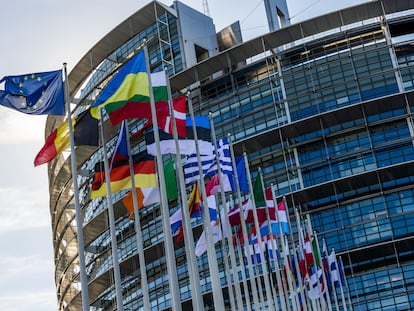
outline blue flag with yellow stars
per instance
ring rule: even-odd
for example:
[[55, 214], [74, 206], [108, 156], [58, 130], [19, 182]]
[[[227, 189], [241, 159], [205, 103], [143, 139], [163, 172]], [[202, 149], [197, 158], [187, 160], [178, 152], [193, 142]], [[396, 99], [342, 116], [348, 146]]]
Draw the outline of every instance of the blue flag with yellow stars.
[[54, 71], [28, 74], [16, 76], [5, 76], [0, 80], [0, 84], [5, 81], [5, 85], [4, 90], [0, 90], [0, 105], [28, 114], [41, 115], [65, 115], [65, 108], [63, 87], [62, 74], [61, 70]]

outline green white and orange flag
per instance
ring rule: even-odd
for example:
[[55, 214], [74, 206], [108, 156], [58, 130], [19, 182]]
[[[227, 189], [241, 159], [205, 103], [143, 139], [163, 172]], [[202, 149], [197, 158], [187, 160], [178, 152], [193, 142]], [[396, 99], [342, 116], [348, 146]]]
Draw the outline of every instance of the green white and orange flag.
[[[134, 178], [136, 187], [147, 188], [156, 188], [156, 174], [154, 157], [148, 154], [144, 151], [133, 156]], [[113, 193], [126, 189], [132, 188], [129, 163], [128, 160], [120, 160], [118, 161], [114, 161], [110, 173], [110, 185]], [[105, 171], [103, 162], [98, 162], [95, 166], [95, 170], [94, 181], [92, 185], [91, 199], [93, 199], [107, 195], [107, 186], [105, 182]]]
[[[144, 118], [151, 119], [149, 80], [147, 72], [144, 52], [141, 51], [125, 64], [103, 90], [95, 102], [91, 107], [92, 114], [95, 118], [100, 119], [100, 109], [104, 107], [113, 125], [120, 123], [123, 120], [130, 118]], [[164, 72], [158, 72], [151, 75], [151, 82], [154, 96], [154, 100], [156, 104], [157, 116], [167, 116], [170, 114], [169, 110], [166, 77]]]

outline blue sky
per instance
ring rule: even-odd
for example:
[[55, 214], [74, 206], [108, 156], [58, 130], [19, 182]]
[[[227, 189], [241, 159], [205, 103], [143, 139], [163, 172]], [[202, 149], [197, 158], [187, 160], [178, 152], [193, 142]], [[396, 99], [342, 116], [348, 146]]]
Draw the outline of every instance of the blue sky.
[[[54, 279], [51, 220], [49, 210], [47, 166], [33, 167], [33, 158], [44, 143], [44, 126], [46, 117], [25, 115], [0, 106], [0, 253], [0, 265], [3, 269], [0, 278], [0, 310], [27, 311], [52, 311], [57, 309]], [[83, 1], [79, 0], [20, 0], [7, 2], [0, 11], [0, 41], [2, 45], [0, 61], [0, 76], [55, 70], [61, 68], [63, 63], [67, 62], [69, 71], [96, 42], [118, 24], [148, 2], [141, 0], [98, 0]], [[263, 1], [229, 0], [208, 0], [210, 14], [219, 30], [235, 21], [236, 17], [240, 20], [244, 39], [267, 32]], [[343, 7], [359, 4], [364, 1], [352, 0], [335, 1], [321, 0], [287, 0], [293, 23]], [[202, 0], [181, 0], [187, 4], [203, 12]], [[169, 5], [171, 1], [161, 1]], [[232, 14], [222, 14], [227, 12], [235, 12]]]

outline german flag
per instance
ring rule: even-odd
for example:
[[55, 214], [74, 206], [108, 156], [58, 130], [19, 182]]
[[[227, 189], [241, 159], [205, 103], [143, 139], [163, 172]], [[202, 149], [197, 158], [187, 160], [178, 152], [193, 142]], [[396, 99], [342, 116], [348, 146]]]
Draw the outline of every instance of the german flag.
[[[156, 174], [154, 157], [148, 154], [144, 151], [133, 156], [134, 175], [135, 185], [136, 187], [145, 188], [156, 188]], [[132, 188], [129, 163], [128, 160], [122, 160], [113, 162], [110, 174], [110, 184], [112, 192], [114, 193], [121, 190]], [[91, 198], [93, 199], [107, 195], [107, 187], [105, 181], [105, 177], [104, 162], [98, 162], [95, 166], [95, 174], [92, 186]]]

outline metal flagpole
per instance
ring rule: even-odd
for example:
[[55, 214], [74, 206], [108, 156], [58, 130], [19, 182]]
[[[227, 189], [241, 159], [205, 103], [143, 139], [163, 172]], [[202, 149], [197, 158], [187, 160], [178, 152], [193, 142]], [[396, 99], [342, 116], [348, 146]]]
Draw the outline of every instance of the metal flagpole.
[[[241, 290], [237, 271], [236, 270], [237, 263], [236, 263], [234, 247], [232, 241], [228, 243], [230, 259], [236, 294], [236, 300], [239, 310], [243, 310], [243, 306], [241, 294]], [[216, 137], [213, 117], [210, 111], [209, 116], [210, 124], [212, 136], [212, 139], [214, 143], [216, 158], [217, 169], [219, 176], [220, 189], [222, 205], [223, 209], [227, 208], [226, 207], [226, 202], [223, 183], [222, 177], [221, 166], [217, 146], [217, 141]], [[221, 225], [226, 225], [226, 227], [229, 227], [229, 221], [228, 214], [224, 211], [224, 219], [225, 223]], [[229, 288], [232, 286], [230, 278]], [[227, 260], [225, 257], [225, 263]]]
[[[273, 282], [273, 278], [272, 275], [273, 271], [269, 271], [268, 275], [266, 276], [264, 274], [264, 278], [265, 277], [269, 277], [271, 286], [274, 303], [275, 306], [277, 311], [279, 310], [279, 307], [277, 299], [276, 290]], [[271, 239], [272, 249], [273, 247], [273, 225], [272, 227], [269, 211], [269, 209], [266, 202], [265, 211], [266, 215], [266, 219], [268, 223]], [[258, 172], [261, 182], [263, 195], [264, 195], [265, 202], [267, 201], [265, 188], [264, 185], [263, 175], [262, 174], [261, 167], [258, 168]], [[277, 205], [275, 205], [275, 215], [277, 212]], [[272, 195], [272, 203], [273, 201], [273, 193]], [[272, 189], [271, 187], [271, 191], [273, 191]]]
[[[320, 248], [318, 238], [316, 231], [313, 232], [316, 243], [318, 255], [321, 262], [322, 276], [322, 281], [323, 281], [325, 285], [324, 287], [322, 283], [321, 286], [321, 302], [324, 297], [323, 296], [325, 290], [327, 294], [326, 296], [327, 298], [325, 299], [329, 311], [332, 311], [332, 306], [329, 294], [329, 290], [327, 290], [328, 286], [326, 278], [323, 267], [322, 258], [320, 251]], [[317, 266], [316, 263], [315, 261], [315, 265]], [[310, 217], [309, 220], [310, 222]]]
[[[219, 271], [216, 252], [213, 239], [211, 224], [211, 219], [209, 213], [209, 209], [206, 201], [202, 205], [203, 205], [203, 214], [202, 218], [206, 237], [207, 250], [208, 262], [212, 287], [214, 304], [215, 310], [225, 310], [223, 295], [219, 275]], [[191, 118], [197, 158], [200, 178], [200, 186], [204, 200], [207, 198], [204, 180], [202, 177], [203, 173], [199, 149], [197, 132], [196, 127], [194, 113], [191, 98], [188, 98], [188, 105]]]
[[175, 116], [168, 76], [166, 71], [165, 71], [170, 110], [173, 134], [176, 151], [176, 170], [178, 173], [178, 177], [181, 201], [182, 225], [183, 229], [185, 249], [188, 265], [188, 270], [191, 289], [192, 297], [192, 305], [194, 310], [202, 310], [204, 305], [201, 290], [199, 276], [199, 272], [196, 261], [193, 232], [192, 230], [189, 210], [188, 206], [185, 182], [182, 165], [180, 148], [178, 138], [178, 133]]
[[[239, 263], [241, 266], [240, 272], [241, 271], [243, 287], [245, 295], [246, 305], [247, 310], [249, 311], [253, 310], [251, 309], [252, 305], [250, 301], [250, 293], [248, 288], [244, 262], [243, 259], [243, 255], [242, 250], [239, 243], [238, 236], [237, 232], [236, 231], [235, 235], [237, 243], [236, 248], [237, 248], [237, 252], [239, 256]], [[233, 234], [230, 224], [229, 220], [227, 223], [225, 223], [226, 228], [227, 236], [222, 236], [227, 238], [227, 242], [233, 244], [233, 238], [232, 240]], [[227, 217], [225, 216], [228, 220], [228, 212], [230, 209], [230, 205], [223, 210], [223, 214], [227, 214]], [[231, 203], [233, 200], [233, 198], [231, 194], [229, 200]], [[238, 282], [238, 274], [236, 270], [237, 280]], [[241, 300], [242, 304], [242, 308], [243, 306], [243, 300]], [[237, 260], [236, 262], [236, 269], [237, 269]], [[243, 311], [243, 308], [239, 309]]]
[[[301, 255], [304, 259], [306, 267], [307, 271], [308, 265], [304, 251], [305, 246], [304, 243], [303, 232], [301, 224], [301, 220], [300, 218], [299, 211], [296, 208], [295, 211], [296, 224], [298, 233], [299, 245]], [[309, 298], [311, 305], [313, 311], [317, 311], [319, 309], [318, 308], [316, 304], [315, 299], [310, 298], [308, 294], [307, 297], [309, 297]], [[305, 272], [308, 274], [306, 276], [309, 281], [310, 279], [309, 272]]]
[[164, 235], [164, 240], [165, 252], [168, 276], [170, 293], [171, 293], [171, 307], [173, 311], [177, 311], [182, 309], [180, 298], [177, 271], [175, 259], [175, 254], [169, 218], [169, 209], [165, 181], [161, 151], [158, 125], [153, 90], [151, 80], [149, 58], [148, 53], [147, 40], [144, 38], [144, 49], [147, 73], [148, 77], [150, 98], [150, 102], [152, 118], [154, 139], [156, 146], [156, 159], [158, 175], [158, 181], [160, 192], [160, 204], [162, 223]]
[[[298, 258], [297, 257], [297, 251], [295, 245], [295, 240], [294, 240], [292, 227], [290, 219], [289, 210], [286, 198], [284, 195], [282, 199], [283, 200], [286, 217], [290, 234], [289, 233], [294, 253], [294, 262], [296, 269], [298, 278], [299, 288], [299, 294], [301, 297], [301, 304], [304, 309], [305, 310], [309, 310], [309, 307], [307, 303], [307, 298], [306, 294], [304, 290], [304, 284], [303, 279], [301, 275]], [[299, 232], [298, 235], [299, 237]]]
[[108, 156], [105, 139], [104, 122], [104, 108], [100, 108], [101, 131], [101, 135], [103, 142], [104, 167], [105, 171], [105, 178], [107, 190], [108, 213], [111, 242], [111, 246], [113, 267], [115, 283], [115, 289], [117, 304], [117, 311], [123, 311], [123, 305], [121, 283], [121, 279], [119, 266], [118, 251], [114, 213], [112, 198], [112, 191], [110, 183], [110, 172], [108, 160]]
[[[223, 255], [223, 259], [225, 272], [228, 288], [228, 293], [230, 302], [230, 306], [231, 310], [236, 310], [235, 300], [234, 298], [233, 287], [232, 276], [231, 276], [227, 253], [227, 249], [222, 236], [221, 249]], [[223, 220], [220, 218], [218, 218], [220, 221], [220, 225], [222, 229], [224, 225], [222, 222]], [[240, 303], [238, 299], [237, 298], [237, 302]], [[232, 268], [233, 270], [233, 266], [232, 264]], [[218, 211], [217, 212], [219, 215]]]
[[[323, 251], [325, 255], [325, 260], [327, 261], [327, 265], [328, 271], [330, 278], [330, 284], [327, 284], [328, 288], [330, 287], [333, 295], [334, 296], [335, 310], [339, 310], [339, 306], [338, 299], [334, 283], [332, 281], [332, 274], [330, 265], [329, 260], [329, 256], [325, 239], [323, 237], [322, 241], [323, 245]], [[328, 293], [329, 295], [329, 291], [328, 289]], [[339, 269], [337, 268], [336, 268], [337, 270]]]
[[[338, 263], [336, 259], [336, 255], [333, 247], [332, 250], [332, 251], [334, 255], [337, 272], [339, 276], [340, 291], [341, 295], [341, 299], [344, 310], [344, 311], [348, 310], [347, 309], [346, 305], [347, 306], [343, 289], [343, 284], [342, 285], [341, 272], [345, 279], [345, 275], [343, 270], [343, 266], [341, 263], [341, 267], [342, 271], [339, 271], [339, 267]], [[351, 307], [351, 303], [349, 299], [349, 301]]]
[[261, 264], [263, 273], [263, 277], [265, 285], [265, 289], [269, 308], [270, 310], [274, 310], [274, 305], [272, 302], [272, 294], [271, 294], [269, 281], [267, 275], [267, 268], [265, 264], [265, 258], [263, 250], [263, 243], [260, 231], [260, 227], [256, 207], [253, 189], [248, 162], [247, 155], [248, 154], [244, 153], [244, 158], [246, 169], [246, 173], [248, 181], [249, 189], [252, 197], [253, 213], [254, 223], [256, 230], [256, 237], [258, 241], [258, 244], [260, 252]]
[[[285, 293], [282, 282], [280, 273], [281, 273], [277, 251], [274, 250], [277, 248], [277, 237], [275, 240], [272, 236], [272, 247], [274, 254], [274, 258], [276, 273], [277, 288], [279, 289], [279, 296], [281, 301], [281, 305], [282, 311], [287, 311], [287, 305]], [[276, 221], [279, 223], [278, 210], [278, 204], [276, 199], [274, 195], [273, 184], [271, 184], [271, 187], [272, 199], [275, 206]], [[281, 235], [282, 234], [280, 225], [279, 227], [279, 235]]]
[[289, 268], [290, 255], [288, 241], [287, 237], [284, 236], [286, 235], [281, 234], [280, 237], [282, 240], [282, 250], [284, 254], [285, 258], [284, 259], [284, 264], [286, 268], [286, 274], [288, 280], [287, 281], [290, 293], [291, 293], [292, 301], [292, 309], [295, 311], [300, 310], [300, 306], [298, 306], [298, 303], [296, 297], [296, 291], [293, 285], [292, 275], [291, 275], [290, 271], [287, 271]]
[[77, 228], [77, 238], [80, 274], [81, 291], [82, 305], [82, 311], [89, 311], [89, 303], [88, 280], [86, 269], [84, 249], [83, 224], [81, 216], [81, 212], [79, 196], [79, 188], [77, 180], [77, 175], [76, 156], [74, 142], [74, 138], [73, 125], [70, 106], [70, 101], [69, 86], [67, 72], [66, 63], [63, 64], [64, 69], [65, 83], [65, 100], [66, 108], [68, 112], [68, 122], [70, 142], [71, 152], [71, 165], [73, 185], [74, 190], [75, 210], [75, 216]]
[[235, 236], [236, 242], [236, 247], [238, 251], [239, 257], [239, 261], [241, 265], [241, 270], [243, 281], [243, 286], [245, 294], [246, 303], [246, 307], [248, 311], [251, 311], [252, 309], [252, 305], [250, 302], [250, 293], [248, 288], [247, 279], [245, 271], [245, 266], [242, 253], [243, 252], [241, 247], [240, 245], [239, 236], [236, 232]]
[[144, 252], [144, 246], [141, 228], [140, 217], [139, 212], [135, 181], [134, 174], [134, 165], [132, 157], [131, 146], [129, 134], [129, 129], [127, 119], [122, 122], [126, 125], [124, 129], [126, 132], [126, 139], [129, 161], [130, 172], [131, 180], [131, 187], [133, 203], [134, 213], [134, 222], [136, 239], [137, 247], [137, 252], [139, 260], [141, 283], [141, 289], [143, 296], [143, 304], [144, 310], [150, 310], [150, 303], [148, 285], [146, 269], [145, 257]]
[[[325, 308], [323, 300], [321, 298], [322, 294], [321, 290], [321, 286], [318, 274], [318, 266], [317, 266], [315, 253], [313, 247], [313, 230], [311, 225], [310, 218], [309, 214], [306, 214], [305, 224], [305, 228], [307, 232], [307, 234], [310, 240], [312, 256], [313, 256], [315, 269], [316, 281], [317, 286], [319, 293], [319, 302], [317, 305], [319, 310], [324, 310]], [[317, 300], [316, 296], [314, 300]], [[313, 293], [313, 288], [312, 290], [312, 295]], [[312, 276], [313, 275], [309, 276], [312, 277]], [[312, 283], [312, 278], [311, 281]]]
[[[237, 196], [239, 203], [240, 215], [242, 231], [243, 238], [245, 243], [248, 243], [248, 238], [245, 220], [244, 217], [242, 202], [240, 187], [234, 152], [232, 143], [229, 135], [228, 135], [230, 151], [232, 162], [237, 194]], [[253, 264], [250, 256], [245, 256], [247, 257], [248, 269], [251, 282], [253, 301], [254, 305], [254, 309], [259, 309], [260, 305], [258, 296], [258, 292], [256, 284], [256, 278], [255, 274], [253, 270]], [[242, 251], [239, 253], [241, 259], [244, 263]], [[245, 295], [249, 299], [250, 299], [248, 291]], [[241, 246], [240, 249], [241, 251]]]

